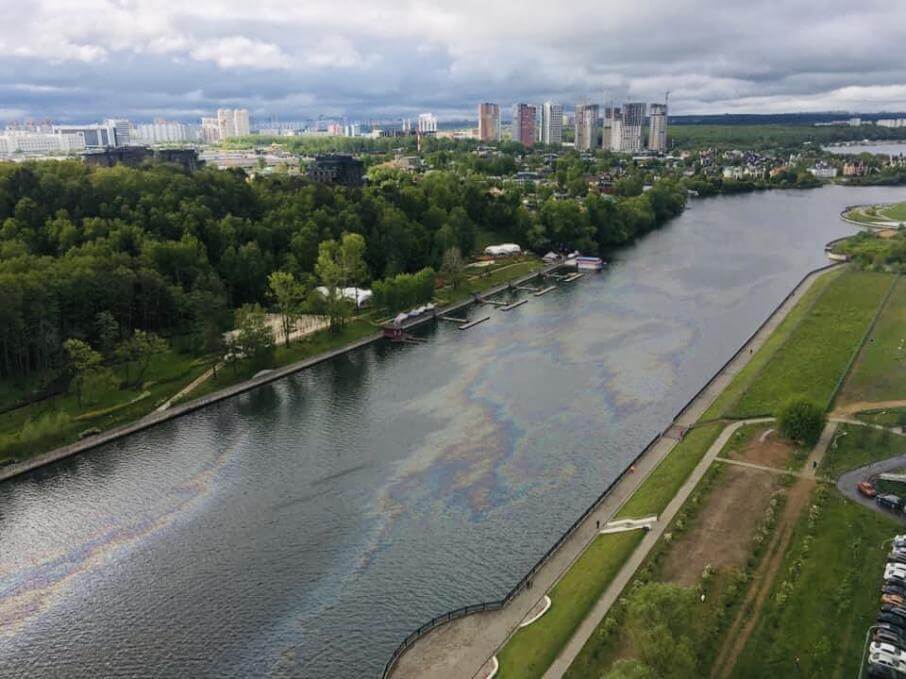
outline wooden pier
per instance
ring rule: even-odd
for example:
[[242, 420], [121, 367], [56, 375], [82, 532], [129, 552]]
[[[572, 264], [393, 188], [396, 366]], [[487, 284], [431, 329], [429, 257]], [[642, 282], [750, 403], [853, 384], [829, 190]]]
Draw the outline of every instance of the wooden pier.
[[439, 320], [461, 324], [464, 324], [468, 322], [468, 318], [458, 318], [450, 316], [438, 316]]
[[584, 273], [578, 272], [573, 274], [562, 279], [563, 282], [571, 282], [576, 280], [584, 276]]
[[501, 307], [508, 306], [508, 303], [495, 300], [492, 300], [484, 298], [479, 298], [479, 301], [484, 304], [489, 304]]
[[552, 285], [548, 287], [547, 287], [536, 292], [534, 294], [535, 297], [541, 296], [551, 291], [556, 289], [557, 285]]
[[490, 319], [490, 316], [486, 316], [468, 322], [464, 324], [459, 326], [459, 330], [465, 330]]
[[508, 311], [515, 308], [527, 303], [528, 301], [526, 298], [521, 300], [517, 301], [507, 305], [500, 307], [500, 311]]
[[522, 291], [535, 293], [539, 291], [541, 289], [530, 286], [522, 285], [519, 286], [516, 286], [515, 289]]

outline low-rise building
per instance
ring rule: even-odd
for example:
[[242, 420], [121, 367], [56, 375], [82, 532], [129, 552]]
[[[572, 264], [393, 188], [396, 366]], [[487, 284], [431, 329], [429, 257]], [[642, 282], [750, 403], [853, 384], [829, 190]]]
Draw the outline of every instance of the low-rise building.
[[340, 154], [317, 155], [307, 168], [307, 175], [316, 182], [356, 188], [363, 186], [364, 166], [363, 162], [350, 155]]

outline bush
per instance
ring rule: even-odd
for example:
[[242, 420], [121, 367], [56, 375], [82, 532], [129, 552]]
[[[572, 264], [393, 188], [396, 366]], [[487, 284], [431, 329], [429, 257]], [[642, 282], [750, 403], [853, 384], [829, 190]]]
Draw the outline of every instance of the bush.
[[795, 399], [787, 403], [781, 410], [778, 419], [780, 433], [787, 438], [812, 447], [817, 443], [826, 420], [826, 414], [818, 405], [806, 399]]

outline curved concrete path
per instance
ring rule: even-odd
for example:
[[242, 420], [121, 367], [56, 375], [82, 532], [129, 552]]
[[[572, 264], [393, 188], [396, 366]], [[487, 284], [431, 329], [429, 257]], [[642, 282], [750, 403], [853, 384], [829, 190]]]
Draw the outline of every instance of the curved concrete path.
[[[874, 500], [866, 497], [859, 493], [857, 487], [858, 483], [870, 477], [885, 473], [897, 468], [906, 467], [906, 453], [873, 463], [846, 472], [838, 478], [836, 486], [841, 493], [853, 501], [881, 514], [898, 519], [906, 524], [906, 514], [894, 512], [881, 508]], [[886, 430], [896, 435], [903, 436], [902, 432], [897, 429], [847, 419], [842, 422]]]

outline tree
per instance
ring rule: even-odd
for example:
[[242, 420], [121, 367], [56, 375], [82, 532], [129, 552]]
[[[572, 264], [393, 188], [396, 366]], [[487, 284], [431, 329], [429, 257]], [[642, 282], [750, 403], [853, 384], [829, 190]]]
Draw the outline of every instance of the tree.
[[778, 418], [779, 429], [782, 435], [790, 440], [799, 442], [810, 447], [815, 445], [820, 437], [826, 421], [826, 413], [815, 403], [803, 398], [798, 398], [788, 402], [781, 408]]
[[341, 245], [334, 240], [329, 240], [321, 243], [319, 247], [319, 254], [315, 266], [316, 273], [326, 290], [325, 301], [325, 309], [332, 330], [336, 330], [344, 323], [350, 312], [348, 302], [343, 298], [340, 288], [345, 278]]
[[344, 233], [341, 240], [339, 253], [340, 263], [343, 273], [343, 282], [345, 286], [352, 286], [355, 290], [357, 305], [358, 291], [358, 285], [368, 277], [368, 269], [364, 259], [366, 247], [365, 239], [361, 235], [354, 233]]
[[278, 310], [281, 315], [281, 323], [285, 345], [289, 346], [291, 333], [299, 316], [305, 299], [305, 289], [294, 277], [290, 272], [278, 271], [270, 274], [268, 281], [270, 292], [276, 301]]
[[129, 368], [134, 363], [138, 370], [135, 383], [139, 385], [143, 383], [145, 374], [153, 357], [158, 354], [165, 352], [168, 348], [167, 342], [154, 333], [136, 330], [133, 336], [119, 344], [116, 351], [117, 358], [124, 363], [126, 372], [126, 381], [129, 382]]
[[120, 330], [118, 323], [110, 311], [102, 311], [95, 315], [95, 330], [97, 335], [99, 347], [103, 355], [108, 358], [113, 355]]
[[100, 353], [92, 349], [88, 343], [71, 337], [64, 342], [63, 347], [67, 357], [68, 368], [71, 375], [70, 386], [74, 388], [79, 406], [81, 406], [86, 385], [90, 380], [92, 373], [100, 369], [102, 358]]
[[693, 641], [690, 637], [690, 622], [696, 618], [698, 599], [694, 590], [668, 583], [648, 583], [635, 591], [629, 598], [627, 609], [627, 626], [633, 645], [642, 661], [651, 668], [653, 675], [665, 679], [679, 679], [699, 675]]
[[267, 321], [267, 315], [260, 305], [244, 305], [235, 313], [236, 329], [227, 341], [228, 355], [234, 364], [239, 359], [249, 359], [258, 364], [264, 364], [272, 357], [274, 348], [274, 335]]
[[464, 267], [464, 263], [462, 255], [458, 247], [454, 246], [444, 251], [442, 271], [448, 278], [450, 284], [453, 289], [457, 289], [462, 281]]

